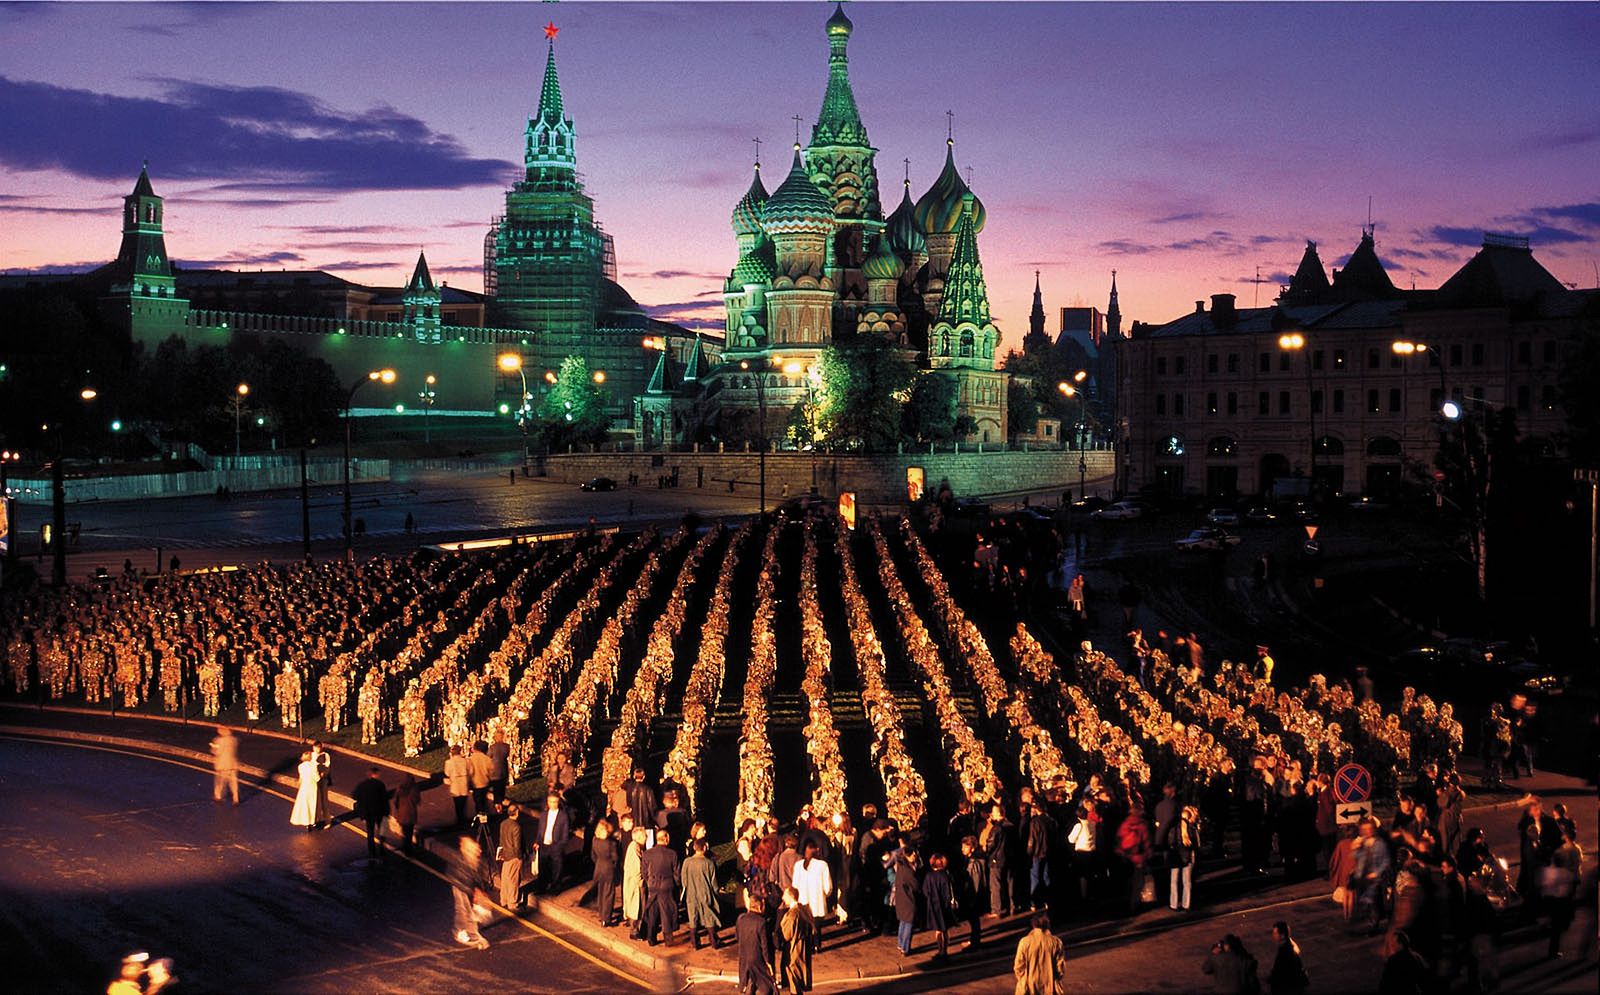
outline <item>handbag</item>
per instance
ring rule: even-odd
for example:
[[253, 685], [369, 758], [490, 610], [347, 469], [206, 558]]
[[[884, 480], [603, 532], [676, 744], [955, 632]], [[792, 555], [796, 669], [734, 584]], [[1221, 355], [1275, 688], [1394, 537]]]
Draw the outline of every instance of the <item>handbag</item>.
[[1156, 900], [1156, 888], [1154, 876], [1151, 872], [1146, 872], [1142, 884], [1139, 897], [1141, 903], [1154, 903]]

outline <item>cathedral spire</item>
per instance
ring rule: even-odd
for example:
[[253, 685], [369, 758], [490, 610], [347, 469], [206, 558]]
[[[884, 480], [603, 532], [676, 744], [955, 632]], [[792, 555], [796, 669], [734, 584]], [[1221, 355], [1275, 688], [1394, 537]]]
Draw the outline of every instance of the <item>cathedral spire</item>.
[[1029, 320], [1029, 331], [1023, 342], [1024, 353], [1033, 352], [1048, 344], [1049, 339], [1046, 330], [1046, 317], [1043, 305], [1040, 281], [1040, 271], [1035, 270], [1036, 280]]
[[830, 49], [829, 64], [829, 78], [822, 105], [812, 136], [811, 145], [868, 145], [868, 138], [861, 120], [849, 76], [847, 48], [853, 25], [840, 5], [826, 23]]
[[436, 287], [432, 279], [425, 256], [425, 252], [419, 249], [419, 255], [412, 275], [406, 286], [407, 293], [431, 293], [435, 291]]
[[990, 309], [982, 267], [978, 251], [974, 219], [974, 195], [968, 190], [963, 197], [963, 204], [939, 312], [939, 322], [954, 325], [969, 323], [981, 328], [990, 324]]
[[1106, 314], [1106, 320], [1107, 334], [1113, 337], [1121, 337], [1121, 318], [1116, 281], [1116, 270], [1111, 270], [1111, 284], [1108, 307]]
[[539, 117], [554, 125], [562, 120], [563, 112], [562, 97], [554, 53], [554, 36], [547, 31], [547, 60], [539, 102]]
[[565, 113], [554, 53], [554, 40], [557, 29], [552, 24], [546, 26], [547, 59], [537, 112], [529, 121], [526, 131], [525, 164], [528, 182], [542, 184], [553, 189], [568, 189], [576, 185], [575, 130], [572, 119]]

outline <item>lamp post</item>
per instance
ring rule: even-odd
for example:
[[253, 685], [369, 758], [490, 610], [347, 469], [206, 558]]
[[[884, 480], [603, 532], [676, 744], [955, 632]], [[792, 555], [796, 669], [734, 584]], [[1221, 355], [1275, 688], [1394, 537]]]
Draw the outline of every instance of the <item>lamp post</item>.
[[[759, 513], [765, 513], [766, 476], [766, 454], [768, 441], [766, 425], [765, 372], [759, 371], [756, 377], [756, 386], [758, 397], [759, 423], [758, 455], [759, 477]], [[741, 370], [748, 371], [751, 367], [749, 361], [741, 360], [739, 364]], [[773, 362], [777, 363], [781, 357], [773, 357]]]
[[818, 494], [818, 476], [817, 453], [819, 441], [817, 437], [815, 402], [816, 392], [821, 376], [820, 368], [816, 364], [804, 365], [798, 361], [790, 361], [782, 365], [783, 372], [792, 376], [805, 373], [807, 399], [806, 408], [808, 433], [811, 450], [811, 494]]
[[1086, 475], [1086, 461], [1084, 453], [1082, 431], [1086, 415], [1086, 399], [1079, 386], [1087, 377], [1086, 371], [1080, 369], [1072, 376], [1072, 382], [1062, 381], [1058, 383], [1057, 388], [1067, 398], [1076, 398], [1078, 405], [1078, 417], [1074, 425], [1074, 443], [1079, 453], [1078, 467], [1079, 471], [1079, 487], [1078, 491], [1079, 501], [1084, 498]]
[[[1492, 483], [1493, 460], [1490, 436], [1492, 406], [1483, 398], [1467, 395], [1460, 401], [1447, 399], [1440, 406], [1439, 413], [1446, 422], [1461, 422], [1463, 455], [1468, 469], [1475, 559], [1477, 591], [1480, 603], [1487, 603], [1487, 577], [1486, 564], [1488, 500]], [[1482, 471], [1469, 439], [1469, 424], [1462, 402], [1469, 402], [1482, 406], [1484, 410], [1482, 437]]]
[[[1315, 413], [1312, 397], [1313, 392], [1311, 360], [1308, 354], [1305, 362], [1307, 394], [1306, 398], [1310, 436], [1309, 481], [1313, 492], [1316, 486], [1316, 464], [1317, 438], [1315, 434]], [[1279, 335], [1278, 344], [1281, 351], [1293, 353], [1305, 351], [1306, 339], [1302, 332], [1295, 331]]]
[[353, 544], [351, 510], [352, 499], [350, 474], [352, 423], [351, 410], [354, 398], [358, 390], [367, 383], [380, 382], [385, 385], [393, 384], [397, 378], [394, 369], [386, 369], [368, 372], [366, 380], [357, 380], [348, 391], [344, 407], [345, 423], [343, 458], [343, 483], [342, 526], [345, 552], [349, 554]]
[[[503, 353], [497, 357], [497, 366], [504, 373], [508, 374], [514, 372], [518, 374], [521, 386], [520, 404], [517, 410], [517, 423], [523, 437], [523, 465], [526, 466], [528, 457], [528, 423], [530, 411], [529, 403], [531, 398], [521, 355], [516, 353]], [[553, 375], [547, 372], [546, 379], [553, 382]]]
[[17, 532], [14, 507], [9, 496], [8, 471], [10, 462], [21, 460], [21, 452], [8, 449], [0, 452], [0, 511], [3, 515], [5, 526], [6, 549], [4, 557], [6, 564], [14, 563], [16, 558]]
[[250, 393], [250, 385], [242, 382], [237, 385], [233, 398], [233, 403], [235, 418], [235, 455], [236, 461], [242, 454], [241, 438], [241, 411], [243, 399]]
[[[60, 421], [55, 424], [56, 434], [56, 453], [52, 468], [52, 585], [59, 587], [66, 584], [66, 526], [64, 469], [65, 447], [65, 427]], [[86, 403], [93, 402], [99, 394], [94, 387], [85, 387], [79, 391], [79, 398]]]
[[424, 439], [425, 445], [431, 442], [430, 431], [430, 419], [431, 411], [436, 399], [436, 393], [434, 389], [437, 379], [434, 374], [428, 373], [425, 378], [425, 387], [418, 393], [419, 401], [424, 405]]

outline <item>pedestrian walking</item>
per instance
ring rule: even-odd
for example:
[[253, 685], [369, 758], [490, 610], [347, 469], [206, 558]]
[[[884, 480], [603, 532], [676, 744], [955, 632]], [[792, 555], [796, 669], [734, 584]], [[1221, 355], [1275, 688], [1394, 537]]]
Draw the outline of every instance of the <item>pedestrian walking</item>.
[[1227, 995], [1247, 995], [1261, 991], [1256, 960], [1247, 950], [1239, 936], [1228, 934], [1213, 947], [1202, 967], [1203, 973], [1213, 977], [1213, 991]]
[[928, 860], [928, 870], [922, 882], [922, 893], [925, 927], [934, 934], [936, 949], [935, 960], [941, 962], [948, 958], [948, 936], [951, 924], [957, 912], [954, 886], [948, 870], [948, 859], [941, 853], [933, 853]]
[[812, 986], [812, 960], [817, 934], [817, 925], [810, 909], [801, 901], [797, 889], [791, 887], [784, 892], [783, 901], [784, 911], [780, 917], [778, 927], [784, 945], [782, 950], [784, 963], [783, 980], [791, 991], [798, 993], [809, 991]]
[[421, 802], [421, 789], [414, 775], [408, 772], [403, 774], [394, 794], [392, 814], [399, 828], [402, 850], [407, 855], [412, 853], [415, 840], [415, 833]]
[[308, 833], [319, 827], [318, 810], [318, 790], [317, 785], [320, 775], [319, 769], [309, 750], [303, 752], [297, 769], [298, 777], [298, 785], [296, 797], [291, 812], [291, 825], [304, 827]]
[[365, 824], [369, 857], [375, 858], [381, 856], [382, 825], [389, 815], [390, 807], [388, 789], [382, 780], [378, 766], [370, 766], [368, 776], [356, 785], [352, 791], [353, 811]]
[[484, 895], [486, 884], [483, 878], [482, 850], [473, 834], [464, 834], [459, 841], [457, 858], [448, 863], [452, 887], [453, 913], [453, 936], [457, 943], [482, 950], [488, 948], [489, 943], [478, 930], [480, 898]]
[[1066, 957], [1063, 943], [1051, 932], [1048, 912], [1034, 913], [1029, 932], [1020, 940], [1013, 961], [1013, 972], [1015, 979], [1014, 995], [1066, 995]]
[[460, 746], [451, 747], [449, 756], [445, 763], [443, 773], [454, 808], [455, 826], [459, 828], [466, 824], [466, 804], [470, 789], [470, 767]]
[[1198, 812], [1194, 806], [1183, 806], [1177, 823], [1172, 830], [1168, 854], [1168, 866], [1170, 870], [1169, 906], [1173, 911], [1181, 910], [1186, 911], [1191, 907], [1193, 870], [1200, 848], [1200, 834], [1198, 822]]
[[773, 952], [771, 936], [764, 912], [765, 903], [759, 894], [752, 892], [747, 901], [747, 910], [736, 920], [736, 939], [738, 951], [738, 990], [746, 995], [774, 995], [776, 986], [772, 971]]
[[719, 933], [720, 921], [717, 893], [716, 867], [709, 855], [707, 842], [702, 838], [694, 841], [691, 854], [682, 864], [681, 873], [687, 924], [693, 949], [702, 948], [701, 928], [708, 931], [712, 947], [720, 950], [721, 942]]
[[238, 770], [238, 739], [227, 726], [218, 726], [217, 735], [210, 744], [214, 770], [214, 800], [220, 802], [223, 798], [225, 788], [229, 792], [233, 805], [239, 805]]
[[593, 829], [590, 848], [593, 867], [592, 883], [595, 891], [595, 904], [599, 922], [602, 928], [609, 928], [614, 924], [619, 873], [619, 859], [618, 846], [609, 819], [601, 818]]
[[1273, 964], [1268, 977], [1268, 983], [1271, 995], [1301, 995], [1308, 990], [1310, 981], [1309, 976], [1304, 966], [1299, 945], [1293, 938], [1288, 923], [1281, 920], [1273, 924], [1272, 933], [1276, 948]]

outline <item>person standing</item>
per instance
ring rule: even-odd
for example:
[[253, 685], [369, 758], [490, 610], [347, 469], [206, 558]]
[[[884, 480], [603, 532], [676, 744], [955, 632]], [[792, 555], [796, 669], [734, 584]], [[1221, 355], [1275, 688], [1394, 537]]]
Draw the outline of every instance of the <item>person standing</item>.
[[1051, 932], [1048, 912], [1039, 912], [1032, 917], [1030, 930], [1019, 942], [1013, 961], [1016, 995], [1066, 995], [1066, 957], [1063, 943]]
[[1220, 942], [1214, 945], [1202, 967], [1203, 973], [1213, 976], [1213, 990], [1219, 993], [1258, 993], [1260, 989], [1256, 960], [1246, 949], [1239, 937], [1228, 933]]
[[510, 749], [503, 730], [496, 728], [486, 754], [490, 760], [489, 783], [490, 796], [494, 804], [498, 805], [504, 801], [509, 778], [509, 759]]
[[311, 757], [318, 769], [318, 778], [316, 782], [316, 824], [320, 829], [330, 824], [328, 794], [332, 784], [331, 770], [332, 756], [317, 739], [311, 742]]
[[508, 802], [503, 804], [503, 816], [498, 829], [498, 869], [500, 905], [514, 911], [520, 907], [524, 868], [527, 855], [527, 841], [520, 806], [514, 803]]
[[692, 852], [682, 865], [681, 872], [687, 924], [693, 948], [697, 950], [702, 946], [700, 932], [702, 928], [708, 930], [712, 947], [720, 950], [720, 921], [717, 895], [716, 868], [708, 853], [708, 845], [704, 839], [694, 841]]
[[804, 848], [804, 855], [795, 863], [791, 873], [792, 885], [800, 895], [800, 901], [809, 908], [813, 917], [818, 924], [830, 913], [830, 897], [833, 891], [831, 867], [827, 861], [820, 856], [817, 840], [807, 838]]
[[[1128, 915], [1132, 915], [1138, 912], [1145, 890], [1144, 886], [1151, 854], [1150, 829], [1145, 819], [1142, 803], [1136, 800], [1130, 805], [1128, 813], [1118, 829], [1117, 850], [1125, 876]], [[1152, 880], [1150, 891], [1154, 891]]]
[[214, 771], [214, 800], [221, 802], [225, 788], [230, 792], [233, 806], [239, 805], [238, 770], [238, 740], [227, 726], [217, 726], [217, 736], [210, 742]]
[[1194, 865], [1200, 852], [1200, 834], [1198, 822], [1198, 813], [1194, 806], [1183, 806], [1179, 818], [1172, 830], [1168, 864], [1170, 869], [1169, 909], [1187, 911], [1191, 904], [1191, 891]]
[[636, 827], [645, 828], [655, 826], [658, 808], [656, 792], [645, 780], [645, 769], [641, 766], [636, 766], [632, 772], [632, 779], [627, 786], [626, 799]]
[[989, 911], [992, 916], [1009, 916], [1011, 912], [1011, 891], [1008, 861], [1011, 842], [1011, 823], [1007, 820], [1003, 806], [997, 802], [991, 806], [988, 820], [979, 833], [979, 840], [988, 870]]
[[1303, 963], [1299, 946], [1292, 936], [1288, 922], [1280, 920], [1273, 924], [1272, 933], [1276, 948], [1273, 964], [1268, 977], [1268, 983], [1271, 995], [1302, 995], [1308, 990], [1310, 980]]
[[1459, 772], [1452, 771], [1445, 775], [1443, 786], [1437, 791], [1437, 833], [1442, 853], [1454, 856], [1461, 843], [1464, 827], [1464, 805], [1466, 797], [1461, 785]]
[[771, 967], [773, 956], [772, 941], [764, 911], [765, 903], [760, 895], [752, 892], [747, 899], [747, 910], [736, 920], [736, 939], [738, 951], [738, 990], [746, 995], [775, 995], [775, 983]]
[[493, 766], [487, 752], [488, 744], [480, 740], [474, 744], [472, 752], [467, 759], [468, 765], [469, 781], [475, 816], [484, 817], [490, 813], [489, 798], [489, 784]]
[[[646, 851], [647, 829], [635, 828], [624, 837], [626, 841], [622, 867], [622, 905], [624, 922], [630, 927], [630, 934], [633, 939], [643, 939], [643, 871], [642, 858]], [[624, 814], [623, 818], [626, 830], [626, 823], [631, 822], [631, 815]]]
[[796, 993], [808, 991], [812, 988], [812, 957], [815, 944], [817, 926], [810, 909], [802, 902], [796, 888], [790, 887], [783, 894], [784, 910], [779, 920], [778, 927], [783, 942], [784, 978], [790, 990]]
[[489, 944], [479, 931], [477, 918], [478, 896], [484, 889], [481, 847], [473, 834], [463, 834], [460, 839], [457, 859], [449, 862], [453, 903], [453, 935], [456, 942], [480, 950], [488, 948]]
[[539, 890], [547, 894], [558, 893], [563, 871], [568, 837], [571, 831], [568, 813], [561, 803], [561, 796], [553, 790], [547, 794], [547, 805], [539, 820], [539, 833], [536, 852], [539, 865]]
[[310, 750], [302, 753], [298, 769], [298, 789], [291, 813], [291, 825], [304, 827], [308, 833], [318, 828], [318, 790], [319, 768], [313, 759]]
[[388, 789], [381, 778], [378, 766], [370, 766], [368, 775], [352, 790], [353, 811], [365, 824], [369, 857], [378, 858], [381, 854], [382, 822], [387, 819], [390, 809]]
[[619, 864], [617, 843], [608, 819], [602, 818], [595, 825], [591, 841], [591, 857], [593, 864], [592, 881], [596, 897], [596, 909], [600, 925], [604, 928], [610, 928], [614, 923]]
[[454, 809], [456, 827], [464, 826], [466, 822], [466, 804], [470, 789], [470, 767], [460, 747], [456, 746], [450, 748], [450, 753], [444, 765], [444, 776]]
[[898, 947], [902, 955], [909, 957], [915, 928], [920, 890], [917, 871], [918, 855], [916, 848], [906, 844], [895, 855], [893, 861], [892, 903], [898, 925], [897, 934]]
[[1052, 881], [1050, 877], [1049, 866], [1052, 839], [1056, 830], [1045, 806], [1034, 801], [1031, 789], [1024, 789], [1024, 809], [1023, 813], [1026, 855], [1029, 861], [1028, 878], [1028, 903], [1034, 910], [1047, 908]]
[[934, 960], [942, 962], [948, 958], [948, 939], [951, 923], [957, 911], [954, 886], [948, 870], [948, 860], [942, 853], [933, 853], [928, 860], [929, 868], [921, 884], [925, 927], [934, 933], [937, 951]]
[[414, 775], [407, 771], [402, 777], [395, 791], [393, 801], [393, 816], [399, 828], [402, 850], [407, 855], [411, 854], [414, 846], [416, 825], [418, 820], [421, 801], [421, 789]]
[[647, 906], [645, 914], [644, 937], [649, 945], [656, 946], [658, 927], [665, 945], [674, 945], [677, 924], [678, 894], [681, 881], [681, 868], [676, 851], [672, 847], [669, 833], [658, 830], [655, 845], [646, 850], [641, 859]]
[[965, 862], [960, 872], [953, 875], [953, 882], [960, 913], [969, 922], [969, 937], [964, 950], [975, 951], [981, 946], [981, 921], [983, 914], [983, 898], [987, 885], [987, 868], [980, 853], [976, 836], [968, 835], [960, 840], [961, 853]]

